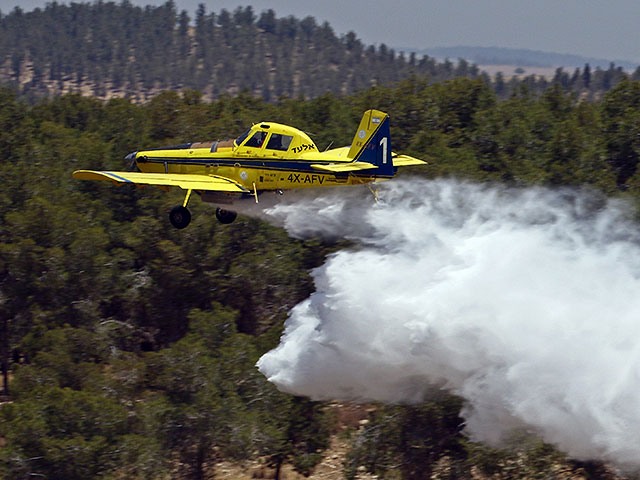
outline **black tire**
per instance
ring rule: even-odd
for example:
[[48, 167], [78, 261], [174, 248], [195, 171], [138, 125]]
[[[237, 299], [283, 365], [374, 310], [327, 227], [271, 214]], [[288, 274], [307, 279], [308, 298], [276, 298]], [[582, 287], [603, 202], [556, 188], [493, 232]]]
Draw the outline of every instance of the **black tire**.
[[230, 210], [225, 210], [218, 207], [216, 210], [216, 217], [220, 223], [225, 224], [229, 224], [233, 222], [237, 217], [237, 212]]
[[169, 217], [171, 223], [174, 227], [178, 229], [182, 229], [188, 226], [191, 220], [191, 215], [189, 211], [186, 207], [180, 206], [175, 206], [171, 211]]

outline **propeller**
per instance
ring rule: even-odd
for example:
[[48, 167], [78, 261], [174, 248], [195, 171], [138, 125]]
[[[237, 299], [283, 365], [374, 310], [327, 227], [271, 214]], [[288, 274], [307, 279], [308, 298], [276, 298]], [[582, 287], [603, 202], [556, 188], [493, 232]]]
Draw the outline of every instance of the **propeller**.
[[129, 167], [129, 171], [134, 171], [136, 168], [136, 158], [137, 152], [133, 152], [125, 156], [125, 160], [129, 161], [130, 162]]

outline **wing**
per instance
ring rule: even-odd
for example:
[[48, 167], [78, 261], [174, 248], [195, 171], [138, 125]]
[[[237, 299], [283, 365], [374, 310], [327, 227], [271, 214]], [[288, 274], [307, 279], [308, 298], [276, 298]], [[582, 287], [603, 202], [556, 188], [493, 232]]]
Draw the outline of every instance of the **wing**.
[[117, 184], [126, 184], [126, 183], [147, 185], [170, 186], [175, 186], [187, 190], [203, 190], [225, 192], [248, 193], [249, 191], [241, 185], [232, 180], [225, 177], [210, 175], [149, 173], [137, 172], [103, 171], [78, 170], [73, 173], [73, 178], [84, 180], [96, 180], [111, 181]]

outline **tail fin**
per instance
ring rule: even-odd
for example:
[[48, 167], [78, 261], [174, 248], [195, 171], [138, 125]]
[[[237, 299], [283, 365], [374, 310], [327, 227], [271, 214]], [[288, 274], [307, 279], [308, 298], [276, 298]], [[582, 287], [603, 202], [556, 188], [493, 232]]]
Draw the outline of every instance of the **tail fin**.
[[376, 110], [365, 111], [347, 156], [357, 162], [365, 162], [378, 166], [377, 175], [394, 175], [394, 170], [392, 156], [389, 121], [389, 117], [386, 113]]

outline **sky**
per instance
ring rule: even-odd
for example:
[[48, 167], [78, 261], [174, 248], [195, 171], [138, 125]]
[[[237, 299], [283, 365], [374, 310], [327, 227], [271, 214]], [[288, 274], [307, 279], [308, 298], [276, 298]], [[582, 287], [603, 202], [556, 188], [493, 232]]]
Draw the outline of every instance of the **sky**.
[[[215, 0], [175, 0], [178, 8], [187, 10], [193, 17], [199, 3], [205, 3], [208, 12], [217, 12], [224, 8], [232, 10], [240, 6], [251, 5], [257, 14], [272, 7], [278, 16], [315, 17], [319, 22], [328, 21], [339, 35], [353, 30], [365, 44], [385, 44], [394, 48], [426, 48], [456, 46], [474, 46], [518, 48], [579, 55], [610, 60], [626, 60], [640, 63], [640, 31], [637, 24], [640, 19], [640, 1], [636, 0], [526, 0], [321, 0]], [[6, 14], [18, 5], [25, 11], [45, 6], [48, 0], [0, 0], [0, 10]], [[135, 5], [162, 5], [166, 0], [130, 0]]]

